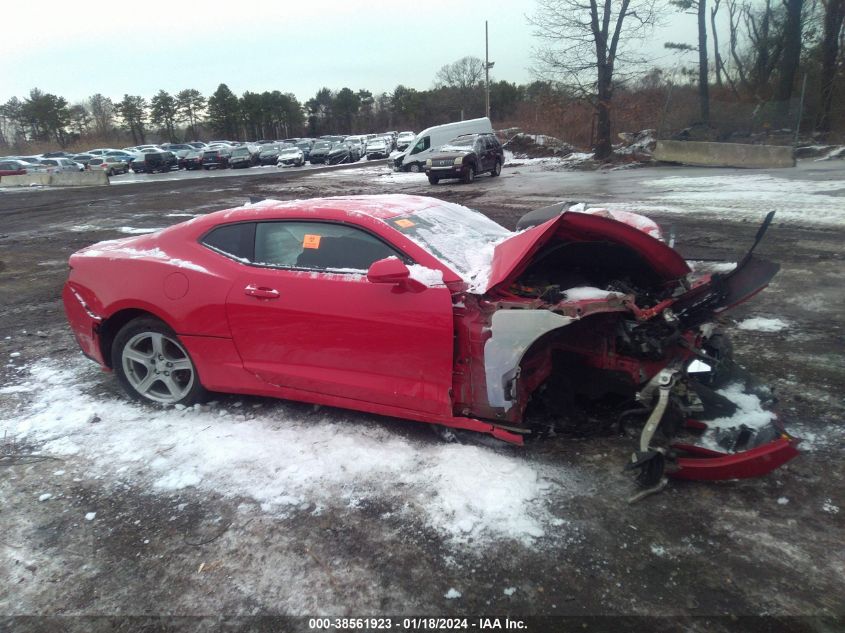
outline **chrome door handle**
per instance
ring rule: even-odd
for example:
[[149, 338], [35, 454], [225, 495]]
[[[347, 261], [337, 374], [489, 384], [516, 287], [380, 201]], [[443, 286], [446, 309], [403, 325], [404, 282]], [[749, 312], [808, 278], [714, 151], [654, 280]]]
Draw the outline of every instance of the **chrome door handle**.
[[257, 286], [253, 284], [249, 284], [244, 289], [244, 293], [249, 296], [253, 296], [258, 298], [271, 299], [278, 299], [280, 295], [279, 291], [273, 288], [262, 286]]

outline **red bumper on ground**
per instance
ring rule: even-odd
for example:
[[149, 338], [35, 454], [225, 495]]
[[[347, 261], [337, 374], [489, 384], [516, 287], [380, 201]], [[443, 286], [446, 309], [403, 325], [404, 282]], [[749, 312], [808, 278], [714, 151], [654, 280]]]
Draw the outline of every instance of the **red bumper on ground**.
[[687, 455], [678, 457], [676, 461], [677, 469], [666, 474], [672, 477], [680, 479], [713, 481], [750, 478], [765, 475], [797, 456], [799, 453], [796, 447], [800, 440], [785, 435], [778, 439], [746, 451], [730, 454], [688, 444], [673, 444], [672, 449]]

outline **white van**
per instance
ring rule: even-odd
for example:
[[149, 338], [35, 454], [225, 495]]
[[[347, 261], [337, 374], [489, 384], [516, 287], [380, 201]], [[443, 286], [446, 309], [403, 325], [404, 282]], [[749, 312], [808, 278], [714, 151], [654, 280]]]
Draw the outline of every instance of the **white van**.
[[388, 159], [388, 165], [397, 171], [423, 172], [427, 158], [440, 147], [460, 135], [478, 133], [494, 133], [489, 117], [455, 122], [428, 128], [419, 133], [405, 151]]

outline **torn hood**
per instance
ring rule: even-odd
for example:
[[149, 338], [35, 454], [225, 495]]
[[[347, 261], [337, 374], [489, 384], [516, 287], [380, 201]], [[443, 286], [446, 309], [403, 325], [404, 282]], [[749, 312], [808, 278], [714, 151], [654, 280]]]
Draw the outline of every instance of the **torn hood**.
[[638, 228], [631, 225], [608, 217], [574, 212], [565, 212], [539, 225], [517, 234], [497, 244], [494, 250], [486, 293], [507, 289], [526, 268], [545, 245], [556, 239], [568, 242], [595, 241], [611, 242], [625, 246], [635, 251], [667, 282], [681, 279], [691, 271], [684, 259], [672, 248]]

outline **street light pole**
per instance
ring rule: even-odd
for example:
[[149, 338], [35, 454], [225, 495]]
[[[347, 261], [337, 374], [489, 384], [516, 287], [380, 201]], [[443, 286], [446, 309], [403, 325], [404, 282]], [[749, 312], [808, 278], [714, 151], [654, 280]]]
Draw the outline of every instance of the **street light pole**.
[[485, 85], [486, 107], [485, 112], [488, 119], [490, 116], [490, 102], [489, 79], [489, 70], [495, 65], [489, 61], [489, 52], [488, 29], [488, 21], [485, 19]]

